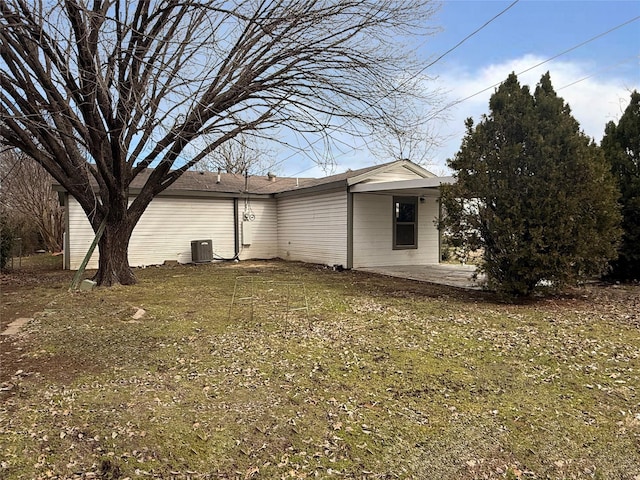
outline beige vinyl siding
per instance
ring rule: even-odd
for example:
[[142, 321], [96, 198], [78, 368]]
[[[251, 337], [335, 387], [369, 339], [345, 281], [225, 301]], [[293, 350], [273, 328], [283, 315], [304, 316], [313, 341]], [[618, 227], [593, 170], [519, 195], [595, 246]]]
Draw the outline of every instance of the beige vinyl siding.
[[157, 197], [150, 204], [134, 230], [129, 247], [129, 260], [131, 266], [161, 264], [166, 260], [176, 260], [181, 263], [191, 262], [191, 241], [212, 239], [214, 257], [232, 258], [235, 254], [234, 231], [234, 204], [232, 199], [197, 199], [162, 197]]
[[[69, 244], [67, 249], [64, 253], [65, 257], [65, 266], [69, 261], [69, 268], [76, 271], [80, 266], [93, 240], [95, 235], [86, 215], [78, 202], [72, 197], [68, 195], [67, 220], [68, 229], [66, 236]], [[86, 268], [95, 270], [98, 266], [98, 249], [96, 248]]]
[[433, 222], [438, 216], [438, 205], [436, 197], [425, 197], [424, 203], [418, 201], [418, 249], [393, 250], [393, 220], [392, 211], [393, 195], [359, 194], [354, 194], [353, 205], [353, 268], [378, 266], [435, 264], [439, 262], [438, 255], [438, 231]]
[[247, 205], [246, 210], [253, 213], [255, 219], [249, 222], [251, 226], [251, 232], [252, 236], [250, 245], [243, 245], [245, 239], [243, 229], [243, 215], [245, 211], [245, 204], [244, 200], [240, 200], [238, 206], [238, 215], [239, 227], [241, 234], [241, 252], [239, 257], [241, 260], [254, 259], [269, 259], [278, 257], [277, 208], [276, 199], [251, 199]]
[[334, 192], [305, 196], [286, 197], [278, 199], [278, 236], [279, 256], [286, 260], [293, 260], [330, 265], [347, 265], [347, 195], [345, 191]]
[[[129, 262], [131, 266], [139, 266], [161, 264], [166, 260], [176, 260], [182, 263], [191, 262], [191, 241], [209, 239], [213, 240], [213, 250], [215, 255], [226, 258], [234, 256], [234, 205], [232, 199], [193, 199], [169, 197], [158, 197], [152, 201], [136, 226], [129, 244]], [[70, 199], [69, 208], [70, 269], [78, 269], [94, 237], [93, 231], [80, 206], [74, 199]], [[86, 268], [98, 268], [98, 251], [97, 249]]]

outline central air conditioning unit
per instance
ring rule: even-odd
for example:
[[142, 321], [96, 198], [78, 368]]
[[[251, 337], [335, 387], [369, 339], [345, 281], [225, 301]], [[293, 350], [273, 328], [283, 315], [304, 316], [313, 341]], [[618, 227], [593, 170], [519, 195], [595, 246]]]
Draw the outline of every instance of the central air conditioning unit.
[[191, 247], [192, 263], [207, 263], [213, 261], [212, 239], [206, 240], [197, 240], [191, 241]]

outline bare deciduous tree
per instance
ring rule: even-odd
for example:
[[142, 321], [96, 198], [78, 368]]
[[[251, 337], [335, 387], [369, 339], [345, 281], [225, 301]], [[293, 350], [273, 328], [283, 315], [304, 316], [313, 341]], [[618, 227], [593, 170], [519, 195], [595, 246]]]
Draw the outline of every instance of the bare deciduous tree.
[[[79, 202], [96, 232], [104, 221], [105, 229], [99, 244], [99, 269], [95, 279], [101, 285], [135, 283], [127, 258], [129, 240], [135, 226], [152, 199], [203, 158], [243, 132], [268, 138], [287, 129], [303, 135], [331, 136], [332, 132], [361, 132], [384, 121], [393, 125], [397, 111], [387, 107], [416, 92], [411, 82], [397, 80], [420, 70], [402, 43], [408, 35], [433, 33], [427, 23], [434, 10], [431, 0], [50, 0], [0, 0], [0, 142], [18, 148], [39, 162]], [[134, 178], [149, 167], [154, 168], [138, 195], [129, 204], [129, 186]]]
[[4, 215], [8, 217], [13, 225], [23, 230], [30, 230], [37, 233], [46, 249], [53, 252], [61, 251], [64, 223], [64, 210], [59, 206], [57, 194], [52, 190], [52, 178], [39, 164], [24, 154], [15, 150], [7, 150], [0, 153], [0, 207]]
[[[426, 94], [427, 98], [423, 98], [416, 104], [404, 103], [395, 107], [399, 113], [392, 118], [394, 122], [384, 122], [374, 131], [373, 140], [370, 150], [383, 161], [393, 158], [397, 160], [407, 159], [430, 168], [443, 169], [432, 163], [432, 154], [435, 148], [439, 147], [446, 140], [436, 127], [446, 120], [447, 113], [442, 107], [443, 91], [434, 90]], [[422, 82], [417, 81], [413, 88], [424, 88], [424, 82], [429, 79], [423, 78]]]
[[250, 142], [243, 133], [239, 135], [227, 142], [221, 145], [207, 157], [202, 160], [196, 165], [197, 169], [214, 172], [220, 170], [230, 173], [247, 173], [259, 175], [265, 175], [274, 169], [277, 163], [273, 152], [266, 148], [263, 144], [256, 141]]
[[434, 148], [439, 146], [439, 142], [440, 136], [433, 126], [431, 122], [425, 123], [410, 123], [403, 126], [390, 126], [379, 135], [375, 143], [375, 150], [380, 157], [384, 160], [391, 158], [398, 159], [407, 159], [422, 165], [428, 164], [431, 159], [431, 153]]

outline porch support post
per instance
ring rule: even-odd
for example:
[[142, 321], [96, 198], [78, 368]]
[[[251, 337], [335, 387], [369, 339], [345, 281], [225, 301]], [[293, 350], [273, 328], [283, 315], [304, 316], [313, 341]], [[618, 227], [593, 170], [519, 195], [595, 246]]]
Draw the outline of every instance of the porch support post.
[[350, 192], [350, 187], [348, 187], [347, 192], [347, 262], [346, 269], [353, 269], [353, 196], [354, 194]]
[[[442, 208], [441, 195], [439, 195], [437, 199], [438, 205], [438, 223], [437, 227], [438, 243], [438, 264], [440, 264], [442, 260], [442, 231], [441, 226], [442, 212]], [[441, 189], [438, 189], [439, 194]]]

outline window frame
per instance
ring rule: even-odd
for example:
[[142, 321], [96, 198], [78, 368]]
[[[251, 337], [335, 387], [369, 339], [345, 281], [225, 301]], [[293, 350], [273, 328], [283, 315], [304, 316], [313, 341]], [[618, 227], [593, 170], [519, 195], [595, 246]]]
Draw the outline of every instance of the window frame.
[[[418, 249], [418, 206], [419, 202], [417, 196], [393, 196], [392, 203], [393, 236], [392, 250], [399, 250]], [[398, 222], [396, 211], [396, 207], [398, 203], [403, 204], [412, 204], [414, 207], [414, 220], [411, 222]], [[413, 225], [413, 243], [404, 245], [404, 244], [397, 244], [397, 233], [398, 226], [402, 226], [405, 225]]]

